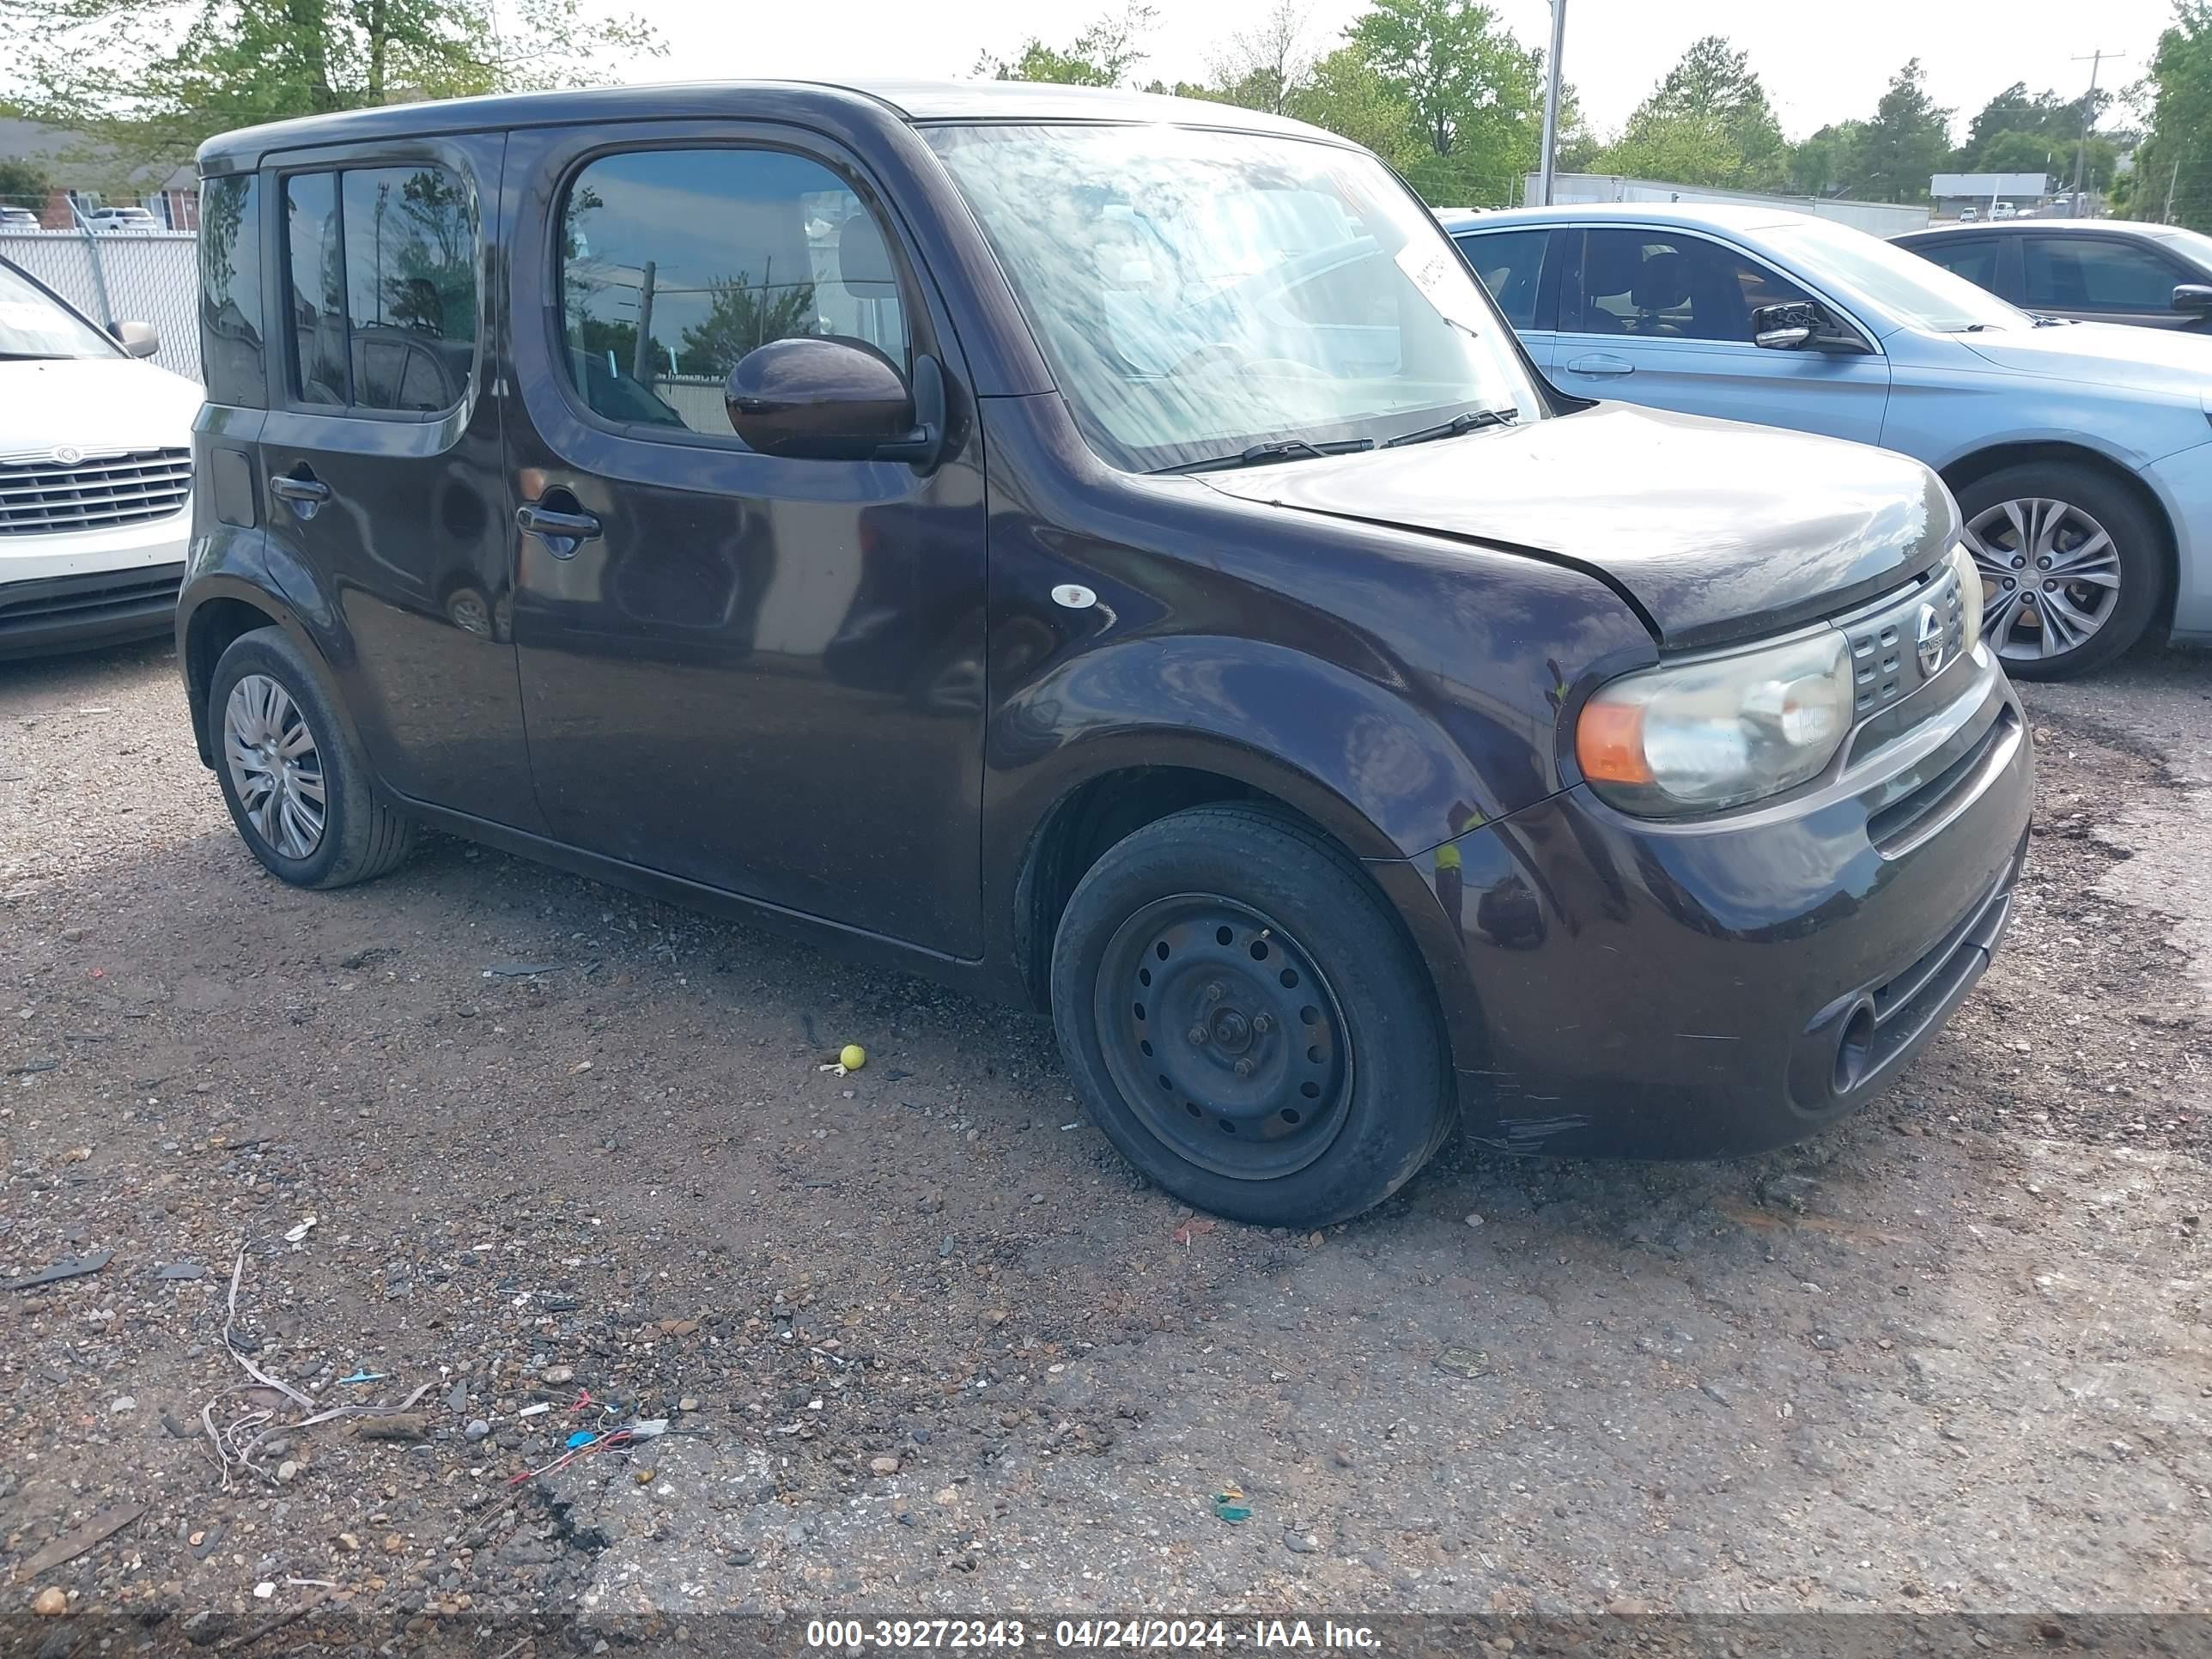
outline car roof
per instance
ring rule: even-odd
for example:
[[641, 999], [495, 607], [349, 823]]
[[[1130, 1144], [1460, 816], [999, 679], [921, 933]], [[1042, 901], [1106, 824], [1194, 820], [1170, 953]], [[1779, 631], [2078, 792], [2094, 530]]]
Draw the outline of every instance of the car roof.
[[[2153, 224], [2103, 218], [2051, 218], [2021, 216], [2002, 222], [2002, 234], [2103, 233], [2156, 240], [2166, 227]], [[1999, 222], [1982, 221], [1967, 227], [1954, 223], [1899, 233], [1892, 240], [1946, 237], [1960, 233], [1988, 235]]]
[[1729, 204], [1630, 203], [1626, 202], [1508, 209], [1483, 213], [1450, 228], [1488, 230], [1509, 227], [1562, 222], [1601, 223], [1609, 220], [1737, 232], [1782, 228], [1816, 218], [1785, 209]]
[[295, 118], [217, 135], [198, 147], [200, 171], [216, 173], [249, 169], [268, 153], [344, 143], [538, 125], [758, 115], [763, 104], [774, 104], [777, 114], [871, 115], [917, 125], [1057, 122], [1166, 125], [1281, 134], [1346, 146], [1347, 140], [1284, 117], [1216, 102], [1122, 90], [1008, 82], [867, 81], [864, 82], [756, 81], [612, 87], [502, 94], [394, 105]]

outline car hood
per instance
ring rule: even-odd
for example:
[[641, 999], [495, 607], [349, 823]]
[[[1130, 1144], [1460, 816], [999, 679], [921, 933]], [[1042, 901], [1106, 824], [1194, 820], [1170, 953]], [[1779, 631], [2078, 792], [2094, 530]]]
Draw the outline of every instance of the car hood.
[[2165, 392], [2191, 402], [2212, 388], [2212, 336], [2164, 329], [2087, 322], [1961, 334], [1951, 336], [1974, 355], [1998, 367], [2024, 374], [2120, 387]]
[[119, 357], [66, 360], [0, 361], [0, 459], [48, 455], [57, 446], [74, 447], [89, 455], [123, 450], [191, 447], [192, 424], [204, 397], [199, 385], [140, 360]]
[[1607, 404], [1567, 416], [1405, 447], [1197, 476], [1212, 489], [1246, 501], [1472, 541], [1582, 570], [1607, 583], [1636, 607], [1662, 647], [1697, 649], [1796, 626], [1873, 597], [1935, 563], [1956, 532], [1956, 513], [1941, 482], [1922, 464], [1883, 450], [1771, 428]]

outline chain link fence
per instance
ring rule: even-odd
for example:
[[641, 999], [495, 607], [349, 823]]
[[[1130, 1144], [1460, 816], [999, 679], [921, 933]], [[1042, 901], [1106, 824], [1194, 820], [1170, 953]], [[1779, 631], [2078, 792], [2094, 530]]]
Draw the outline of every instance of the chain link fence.
[[[0, 213], [0, 256], [52, 289], [94, 322], [110, 328], [122, 321], [143, 321], [154, 326], [161, 345], [152, 362], [196, 381], [203, 378], [199, 355], [197, 236], [157, 228], [96, 228], [79, 213], [75, 224], [59, 228], [8, 222], [16, 216]], [[35, 206], [46, 219], [56, 216], [43, 198]], [[0, 198], [0, 207], [17, 205], [11, 198]]]

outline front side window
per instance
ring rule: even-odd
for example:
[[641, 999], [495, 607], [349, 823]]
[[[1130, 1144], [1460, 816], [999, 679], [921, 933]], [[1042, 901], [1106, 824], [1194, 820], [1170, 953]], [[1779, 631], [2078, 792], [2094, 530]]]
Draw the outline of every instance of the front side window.
[[456, 407], [465, 394], [474, 360], [477, 334], [477, 269], [475, 207], [465, 184], [441, 167], [412, 166], [295, 175], [286, 180], [287, 310], [293, 340], [292, 391], [301, 403], [421, 415], [435, 414]]
[[94, 327], [59, 304], [45, 291], [8, 264], [0, 262], [0, 361], [114, 357], [120, 354], [116, 343]]
[[1811, 296], [1745, 254], [1699, 236], [1638, 229], [1599, 229], [1588, 231], [1580, 284], [1580, 332], [1748, 343], [1753, 340], [1753, 313], [1764, 306], [1807, 301]]
[[2030, 235], [2023, 246], [2023, 298], [2029, 308], [2160, 312], [2170, 309], [2172, 289], [2184, 278], [2159, 255], [2123, 243], [2094, 238]]
[[198, 246], [202, 289], [202, 359], [209, 402], [226, 405], [258, 407], [265, 403], [262, 328], [260, 199], [257, 178], [247, 173], [207, 179], [202, 186]]
[[560, 222], [560, 307], [567, 364], [573, 384], [592, 411], [612, 422], [680, 429], [734, 441], [722, 393], [731, 369], [757, 346], [801, 335], [836, 336], [874, 347], [904, 372], [911, 366], [908, 317], [889, 242], [872, 214], [846, 179], [816, 160], [779, 149], [720, 148], [646, 150], [605, 156], [588, 162], [569, 185]]
[[1945, 237], [1912, 246], [1912, 252], [1982, 288], [1995, 293], [1998, 288], [1998, 267], [2001, 246], [1995, 238], [1960, 239]]
[[1459, 245], [1508, 320], [1516, 329], [1527, 330], [1534, 325], [1541, 267], [1549, 233], [1537, 230], [1519, 230], [1461, 236]]
[[981, 224], [1085, 440], [1112, 465], [1139, 471], [1233, 458], [1255, 443], [1382, 441], [1465, 411], [1503, 410], [1532, 420], [1544, 413], [1536, 386], [1481, 287], [1435, 221], [1376, 161], [1362, 152], [1301, 139], [1177, 128], [1064, 125], [948, 126], [926, 131]]

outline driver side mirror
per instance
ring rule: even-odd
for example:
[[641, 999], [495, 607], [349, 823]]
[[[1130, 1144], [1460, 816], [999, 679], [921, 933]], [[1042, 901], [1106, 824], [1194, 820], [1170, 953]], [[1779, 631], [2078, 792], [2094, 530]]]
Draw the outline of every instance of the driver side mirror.
[[742, 357], [725, 382], [725, 405], [733, 432], [754, 451], [792, 459], [903, 459], [927, 468], [939, 460], [946, 427], [944, 379], [937, 361], [926, 354], [916, 357], [912, 387], [888, 357], [865, 342], [830, 337], [801, 336], [768, 342]]
[[141, 321], [123, 321], [113, 325], [112, 335], [125, 354], [134, 358], [149, 358], [158, 353], [160, 343], [157, 332], [149, 324]]
[[1806, 302], [1790, 302], [1756, 307], [1751, 316], [1753, 344], [1764, 349], [1786, 350], [1800, 349], [1812, 343], [1823, 320], [1818, 307]]
[[2212, 313], [2212, 284], [2185, 283], [2174, 287], [2171, 298], [2171, 306], [2175, 312], [2193, 314]]

